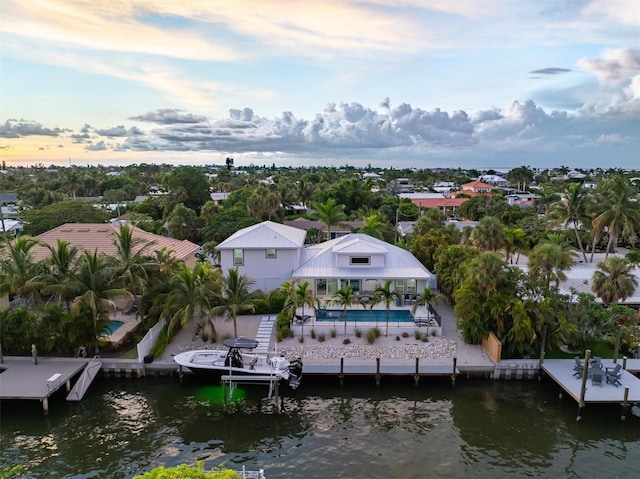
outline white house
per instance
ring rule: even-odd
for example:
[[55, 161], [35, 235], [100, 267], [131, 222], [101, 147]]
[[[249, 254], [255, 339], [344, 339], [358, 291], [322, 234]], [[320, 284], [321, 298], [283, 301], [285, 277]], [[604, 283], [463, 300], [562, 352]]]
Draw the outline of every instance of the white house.
[[293, 272], [292, 277], [304, 281], [308, 281], [317, 299], [331, 298], [337, 290], [347, 285], [351, 285], [352, 289], [361, 296], [371, 296], [376, 287], [381, 286], [388, 280], [392, 280], [392, 289], [402, 296], [410, 296], [422, 291], [426, 286], [435, 286], [435, 277], [408, 251], [364, 234], [354, 233], [306, 248], [303, 253], [301, 265]]
[[305, 230], [284, 225], [270, 221], [266, 221], [240, 230], [219, 244], [216, 249], [220, 252], [220, 264], [224, 275], [231, 269], [237, 267], [240, 274], [244, 274], [256, 282], [251, 289], [260, 289], [266, 292], [277, 288], [284, 282], [290, 280], [293, 272], [299, 265], [306, 235]]
[[219, 245], [221, 267], [225, 273], [231, 268], [238, 267], [239, 272], [246, 275], [255, 281], [253, 288], [268, 291], [278, 288], [283, 282], [293, 279], [306, 280], [318, 299], [329, 298], [341, 287], [350, 284], [355, 292], [363, 296], [368, 296], [388, 279], [393, 280], [393, 289], [401, 295], [412, 295], [428, 286], [435, 287], [435, 277], [408, 251], [364, 234], [351, 234], [304, 248], [305, 230], [267, 221], [238, 231]]

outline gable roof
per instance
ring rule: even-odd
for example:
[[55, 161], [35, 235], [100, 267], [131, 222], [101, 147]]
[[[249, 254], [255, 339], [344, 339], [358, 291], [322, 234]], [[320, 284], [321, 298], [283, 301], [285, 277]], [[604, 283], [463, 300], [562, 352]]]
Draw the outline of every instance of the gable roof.
[[[432, 274], [407, 250], [398, 247], [364, 234], [354, 233], [319, 244], [304, 249], [300, 268], [295, 269], [292, 275], [293, 278], [360, 278], [364, 275], [371, 278], [390, 279], [415, 278], [428, 280], [432, 278]], [[334, 259], [334, 255], [339, 253], [360, 254], [366, 255], [375, 254], [384, 254], [384, 266], [375, 266], [357, 267], [349, 266], [339, 267]]]
[[269, 221], [267, 221], [245, 228], [241, 229], [219, 244], [215, 249], [263, 249], [268, 248], [291, 249], [301, 248], [304, 244], [306, 236], [306, 231], [300, 229]]
[[[96, 250], [100, 253], [109, 256], [116, 256], [117, 248], [113, 243], [115, 236], [119, 231], [119, 226], [111, 224], [91, 224], [69, 223], [48, 231], [35, 237], [40, 242], [56, 247], [58, 239], [66, 241], [71, 245], [92, 252]], [[186, 240], [180, 240], [166, 237], [147, 232], [139, 228], [130, 225], [134, 239], [139, 238], [145, 243], [155, 241], [145, 250], [145, 254], [151, 254], [155, 251], [165, 248], [173, 253], [177, 259], [183, 260], [192, 256], [200, 249], [199, 245]], [[47, 258], [50, 254], [45, 246], [34, 247], [33, 259], [37, 261]]]

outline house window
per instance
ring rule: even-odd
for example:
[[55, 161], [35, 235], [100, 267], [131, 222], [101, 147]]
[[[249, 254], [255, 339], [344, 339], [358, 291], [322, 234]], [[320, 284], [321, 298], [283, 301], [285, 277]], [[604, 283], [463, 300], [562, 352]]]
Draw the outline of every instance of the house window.
[[406, 293], [413, 294], [417, 293], [417, 289], [416, 284], [417, 284], [416, 279], [407, 279], [406, 286]]
[[350, 264], [353, 265], [370, 265], [371, 259], [370, 257], [350, 257]]
[[269, 259], [276, 259], [277, 257], [277, 253], [275, 248], [267, 248], [266, 251], [266, 258]]
[[244, 263], [244, 254], [243, 249], [234, 249], [233, 252], [233, 265], [236, 266], [242, 266]]
[[332, 279], [320, 278], [316, 280], [316, 296], [330, 296], [334, 294], [338, 290], [337, 283], [337, 279]]

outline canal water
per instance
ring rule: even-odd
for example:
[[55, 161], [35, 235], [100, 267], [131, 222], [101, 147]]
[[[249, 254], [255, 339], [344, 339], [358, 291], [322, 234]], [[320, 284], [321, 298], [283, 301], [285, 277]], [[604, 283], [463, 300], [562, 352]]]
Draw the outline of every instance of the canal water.
[[638, 477], [640, 469], [640, 408], [633, 408], [625, 422], [621, 422], [619, 405], [586, 406], [583, 422], [576, 423], [577, 405], [571, 398], [559, 399], [557, 387], [550, 382], [516, 381], [459, 380], [454, 388], [445, 380], [422, 380], [418, 388], [409, 380], [384, 379], [378, 388], [369, 381], [347, 378], [344, 388], [333, 381], [306, 380], [299, 390], [284, 398], [282, 414], [277, 415], [261, 386], [236, 391], [229, 413], [223, 413], [220, 388], [188, 380], [182, 385], [174, 378], [148, 379], [99, 379], [92, 385], [86, 398], [78, 403], [66, 403], [63, 393], [53, 399], [49, 416], [45, 416], [38, 401], [4, 401], [0, 415], [0, 467], [22, 463], [28, 478], [129, 478], [160, 465], [171, 466], [202, 461], [209, 467], [221, 464], [233, 469], [264, 469], [268, 479], [361, 478], [583, 478]]

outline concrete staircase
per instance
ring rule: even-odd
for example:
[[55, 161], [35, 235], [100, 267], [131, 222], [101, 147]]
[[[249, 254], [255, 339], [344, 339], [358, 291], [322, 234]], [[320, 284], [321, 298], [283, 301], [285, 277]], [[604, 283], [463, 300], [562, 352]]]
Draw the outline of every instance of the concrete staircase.
[[256, 339], [259, 343], [257, 347], [254, 351], [257, 353], [264, 353], [266, 354], [269, 350], [270, 341], [273, 329], [275, 325], [276, 319], [276, 315], [271, 315], [267, 316], [263, 316], [257, 331]]

